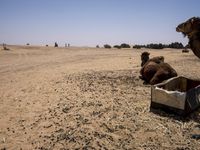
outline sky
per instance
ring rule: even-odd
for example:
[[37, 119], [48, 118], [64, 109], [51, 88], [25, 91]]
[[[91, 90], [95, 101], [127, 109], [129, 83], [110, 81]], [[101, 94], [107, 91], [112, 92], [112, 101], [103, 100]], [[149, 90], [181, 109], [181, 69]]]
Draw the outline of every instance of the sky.
[[59, 45], [63, 45], [66, 43], [70, 43], [70, 45], [79, 46], [92, 46], [108, 44], [113, 45], [124, 43], [127, 43], [132, 45], [139, 44], [159, 43], [168, 44], [172, 42], [182, 42], [185, 46], [189, 40], [181, 34], [176, 32], [175, 28], [179, 24], [194, 16], [200, 16], [200, 0], [0, 0], [0, 43], [15, 44], [24, 44], [29, 43], [32, 45], [47, 45], [45, 44], [53, 45], [56, 41]]

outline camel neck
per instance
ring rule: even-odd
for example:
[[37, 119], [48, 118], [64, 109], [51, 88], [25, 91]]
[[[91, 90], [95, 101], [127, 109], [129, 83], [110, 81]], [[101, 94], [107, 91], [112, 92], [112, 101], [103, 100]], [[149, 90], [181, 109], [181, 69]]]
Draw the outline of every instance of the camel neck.
[[192, 32], [192, 33], [188, 35], [188, 39], [189, 38], [191, 42], [197, 40], [199, 41], [200, 39], [200, 32]]
[[[189, 42], [190, 48], [194, 51], [195, 50], [199, 50], [200, 48], [200, 32], [199, 32], [195, 34], [194, 34], [189, 38]], [[198, 57], [200, 57], [199, 55]]]

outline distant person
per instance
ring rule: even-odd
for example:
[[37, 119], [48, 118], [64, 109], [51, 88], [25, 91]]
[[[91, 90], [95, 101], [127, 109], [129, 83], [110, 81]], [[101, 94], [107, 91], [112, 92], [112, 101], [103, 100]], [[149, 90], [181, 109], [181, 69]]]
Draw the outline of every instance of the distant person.
[[10, 49], [6, 47], [8, 46], [4, 43], [1, 45], [3, 46], [3, 50], [8, 50]]
[[53, 47], [58, 47], [57, 41], [56, 43], [55, 41], [55, 46]]
[[68, 44], [68, 47], [70, 47], [70, 44]]

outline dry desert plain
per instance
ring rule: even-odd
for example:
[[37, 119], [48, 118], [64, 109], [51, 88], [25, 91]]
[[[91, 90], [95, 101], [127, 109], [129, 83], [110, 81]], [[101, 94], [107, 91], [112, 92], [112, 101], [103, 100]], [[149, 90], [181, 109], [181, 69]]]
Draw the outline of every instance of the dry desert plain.
[[0, 45], [0, 150], [31, 150], [35, 149], [50, 150], [83, 149], [99, 149], [112, 150], [122, 149], [155, 150], [159, 149], [164, 150], [179, 150], [186, 149], [196, 150], [200, 149], [200, 140], [193, 137], [194, 134], [200, 134], [200, 109], [185, 118], [159, 111], [156, 113], [149, 110], [151, 94], [150, 85], [145, 85], [139, 78], [140, 62], [140, 56], [143, 51], [147, 51], [151, 53], [150, 57], [163, 55], [165, 57], [165, 61], [174, 67], [179, 74], [194, 79], [200, 79], [200, 60], [191, 52], [182, 54], [181, 50], [169, 49], [157, 50], [143, 49], [139, 50], [135, 49], [111, 49], [78, 47], [62, 48], [31, 46], [8, 46], [9, 51], [4, 50]]

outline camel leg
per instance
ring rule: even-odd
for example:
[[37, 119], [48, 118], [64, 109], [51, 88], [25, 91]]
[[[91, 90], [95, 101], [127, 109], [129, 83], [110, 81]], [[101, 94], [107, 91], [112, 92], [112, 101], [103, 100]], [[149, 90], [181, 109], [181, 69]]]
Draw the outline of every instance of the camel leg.
[[162, 71], [164, 70], [160, 71], [157, 71], [150, 81], [151, 86], [152, 85], [157, 84], [167, 79], [169, 74], [167, 71]]

